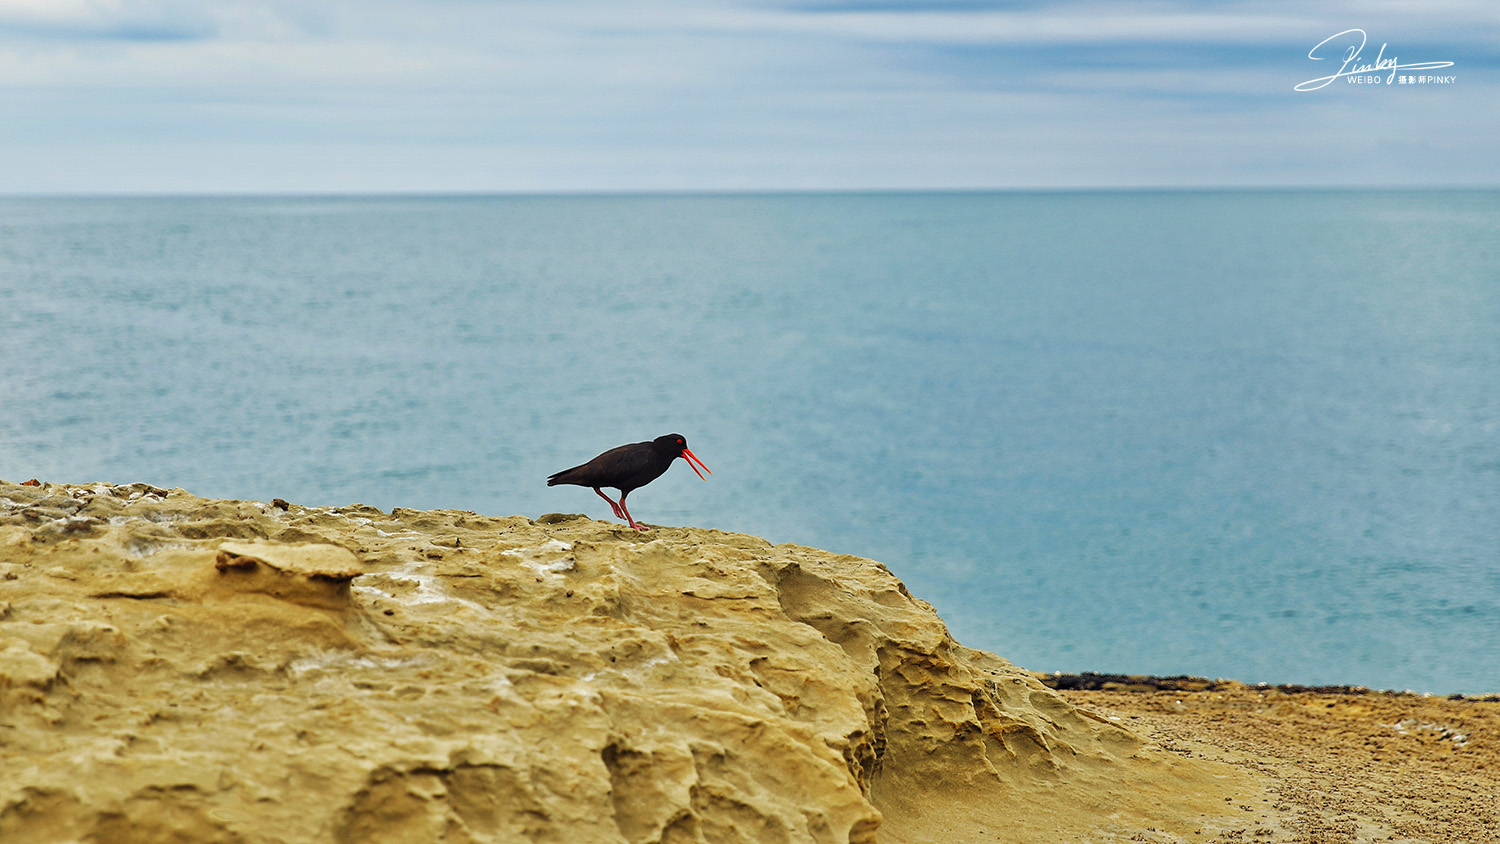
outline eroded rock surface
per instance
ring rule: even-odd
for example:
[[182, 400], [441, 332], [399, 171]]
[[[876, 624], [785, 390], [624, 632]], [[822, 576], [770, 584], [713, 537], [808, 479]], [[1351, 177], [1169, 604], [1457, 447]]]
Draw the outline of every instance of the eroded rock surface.
[[1167, 753], [1102, 718], [1082, 714], [1024, 670], [956, 643], [934, 612], [877, 562], [711, 530], [659, 527], [644, 534], [575, 516], [489, 518], [466, 512], [324, 508], [204, 499], [142, 485], [0, 485], [0, 842], [48, 842], [921, 842], [1101, 840], [1197, 840], [1219, 828], [1228, 796], [1257, 788], [1241, 774]]

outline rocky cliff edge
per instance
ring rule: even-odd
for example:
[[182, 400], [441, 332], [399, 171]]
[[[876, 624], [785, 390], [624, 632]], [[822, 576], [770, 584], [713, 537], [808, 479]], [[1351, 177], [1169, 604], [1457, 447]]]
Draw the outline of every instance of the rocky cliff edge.
[[213, 500], [144, 485], [0, 484], [0, 842], [178, 842], [908, 842], [1199, 841], [1234, 824], [1232, 805], [1259, 787], [1231, 769], [1169, 753], [1101, 717], [1085, 714], [1006, 660], [955, 643], [938, 615], [878, 562], [713, 530], [659, 527], [643, 533], [573, 515], [492, 518], [471, 513]]

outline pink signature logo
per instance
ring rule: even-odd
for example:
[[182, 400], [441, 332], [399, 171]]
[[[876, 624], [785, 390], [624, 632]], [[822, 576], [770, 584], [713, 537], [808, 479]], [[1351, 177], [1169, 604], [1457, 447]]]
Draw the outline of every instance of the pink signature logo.
[[[1342, 59], [1338, 71], [1332, 74], [1303, 82], [1293, 88], [1297, 91], [1308, 91], [1320, 89], [1341, 78], [1348, 78], [1352, 82], [1357, 81], [1380, 82], [1380, 74], [1386, 74], [1384, 82], [1389, 85], [1397, 76], [1398, 70], [1430, 70], [1454, 66], [1452, 62], [1444, 61], [1401, 64], [1395, 56], [1387, 58], [1384, 53], [1388, 45], [1383, 42], [1373, 64], [1360, 59], [1367, 42], [1365, 30], [1354, 28], [1336, 34], [1319, 43], [1309, 52], [1308, 57], [1316, 62]], [[1432, 77], [1433, 81], [1452, 82], [1452, 76]]]

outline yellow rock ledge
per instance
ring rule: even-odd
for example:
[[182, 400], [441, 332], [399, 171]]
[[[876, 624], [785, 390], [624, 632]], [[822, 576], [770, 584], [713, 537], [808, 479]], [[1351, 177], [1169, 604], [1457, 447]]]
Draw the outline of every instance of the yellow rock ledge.
[[933, 610], [878, 562], [713, 530], [659, 527], [643, 533], [573, 515], [491, 518], [468, 512], [326, 508], [207, 499], [143, 485], [0, 484], [0, 842], [266, 842], [905, 842], [1208, 841], [1245, 825], [1231, 804], [1255, 800], [1261, 786], [1233, 768], [1169, 753], [1099, 716], [1083, 713], [1008, 661], [957, 644]]

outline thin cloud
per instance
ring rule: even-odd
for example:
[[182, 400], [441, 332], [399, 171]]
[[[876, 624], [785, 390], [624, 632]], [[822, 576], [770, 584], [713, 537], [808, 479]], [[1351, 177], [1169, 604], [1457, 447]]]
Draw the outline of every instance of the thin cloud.
[[218, 28], [214, 20], [199, 7], [157, 2], [110, 2], [97, 0], [0, 0], [0, 37], [66, 41], [71, 40], [170, 41], [217, 37]]

